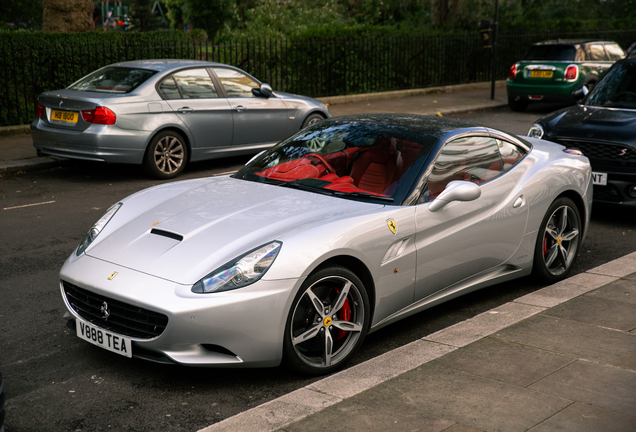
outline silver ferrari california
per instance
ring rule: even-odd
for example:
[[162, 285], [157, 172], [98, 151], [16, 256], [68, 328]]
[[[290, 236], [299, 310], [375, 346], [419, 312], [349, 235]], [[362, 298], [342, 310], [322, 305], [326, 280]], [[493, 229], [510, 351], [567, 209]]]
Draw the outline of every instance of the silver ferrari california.
[[301, 131], [259, 155], [233, 175], [175, 182], [143, 190], [114, 204], [91, 229], [60, 270], [60, 290], [78, 337], [117, 354], [160, 362], [199, 366], [254, 367], [278, 366], [283, 360], [307, 374], [325, 374], [342, 367], [361, 345], [366, 334], [455, 297], [494, 284], [532, 274], [549, 284], [563, 279], [571, 269], [588, 228], [592, 198], [590, 161], [575, 150], [542, 140], [517, 137], [468, 122], [408, 114], [373, 114], [330, 118]]
[[141, 164], [149, 174], [161, 179], [173, 178], [183, 170], [188, 162], [259, 152], [290, 136], [305, 127], [330, 116], [325, 104], [307, 97], [278, 92], [240, 69], [223, 64], [188, 60], [142, 60], [112, 64], [87, 75], [65, 89], [41, 93], [36, 104], [36, 118], [30, 127], [33, 143], [39, 154], [94, 161]]

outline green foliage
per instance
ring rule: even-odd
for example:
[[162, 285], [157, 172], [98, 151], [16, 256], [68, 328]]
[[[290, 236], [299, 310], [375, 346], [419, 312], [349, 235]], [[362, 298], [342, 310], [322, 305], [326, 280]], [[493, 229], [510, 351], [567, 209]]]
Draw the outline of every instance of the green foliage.
[[42, 0], [4, 0], [0, 9], [0, 28], [27, 29], [39, 29], [42, 25], [43, 9]]
[[153, 13], [153, 8], [155, 4], [155, 0], [129, 0], [129, 5], [128, 9], [132, 24], [132, 30], [145, 32], [146, 31], [158, 30], [159, 28], [163, 27], [167, 24], [158, 12]]

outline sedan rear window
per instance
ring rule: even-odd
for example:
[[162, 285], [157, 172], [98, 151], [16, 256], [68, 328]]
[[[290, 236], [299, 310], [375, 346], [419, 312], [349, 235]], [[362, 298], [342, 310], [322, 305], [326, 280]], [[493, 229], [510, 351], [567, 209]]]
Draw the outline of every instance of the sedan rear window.
[[576, 48], [571, 45], [536, 45], [531, 47], [522, 60], [530, 61], [534, 60], [557, 61], [574, 61], [576, 53]]
[[68, 87], [69, 89], [73, 90], [106, 93], [116, 93], [118, 94], [129, 93], [139, 86], [157, 72], [143, 69], [112, 67], [107, 67], [94, 72]]

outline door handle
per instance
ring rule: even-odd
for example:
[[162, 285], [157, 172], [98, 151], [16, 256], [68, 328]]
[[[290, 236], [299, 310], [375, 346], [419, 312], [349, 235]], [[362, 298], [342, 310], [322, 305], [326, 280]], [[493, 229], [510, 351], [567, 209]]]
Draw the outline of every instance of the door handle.
[[233, 107], [233, 110], [240, 113], [245, 111], [247, 109], [244, 106], [240, 105], [239, 106]]
[[180, 113], [190, 113], [194, 111], [195, 110], [189, 107], [183, 107], [176, 110]]

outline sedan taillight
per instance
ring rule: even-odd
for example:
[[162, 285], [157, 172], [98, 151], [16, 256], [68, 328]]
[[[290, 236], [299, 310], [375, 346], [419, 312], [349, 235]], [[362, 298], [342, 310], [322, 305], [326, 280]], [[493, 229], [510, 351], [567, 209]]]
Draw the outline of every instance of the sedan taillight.
[[565, 80], [576, 80], [578, 76], [578, 67], [575, 65], [571, 65], [567, 67], [565, 74]]
[[509, 70], [508, 79], [513, 80], [515, 79], [517, 71], [517, 65], [513, 65]]
[[93, 110], [87, 110], [81, 111], [82, 116], [84, 120], [89, 123], [111, 125], [115, 124], [116, 120], [116, 116], [114, 112], [106, 107], [98, 106]]
[[35, 109], [35, 114], [37, 117], [41, 117], [45, 115], [46, 108], [38, 102], [36, 102]]

